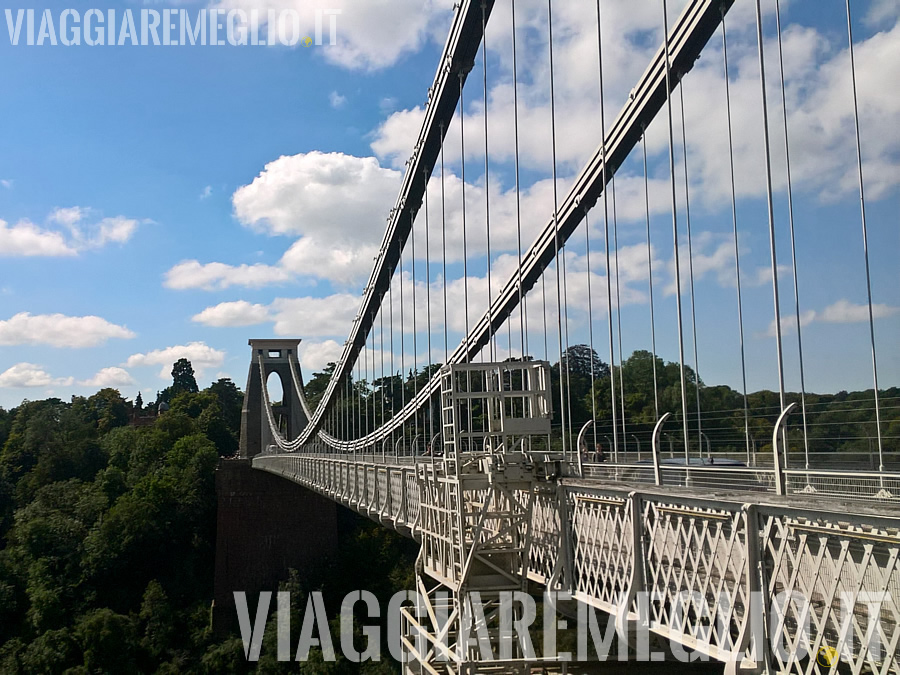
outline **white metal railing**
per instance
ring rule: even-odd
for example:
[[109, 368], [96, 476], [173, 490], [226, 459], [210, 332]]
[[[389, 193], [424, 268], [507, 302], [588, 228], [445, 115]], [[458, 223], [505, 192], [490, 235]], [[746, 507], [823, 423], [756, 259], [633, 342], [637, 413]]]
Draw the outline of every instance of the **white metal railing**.
[[[784, 469], [786, 495], [810, 495], [833, 499], [900, 504], [900, 472], [886, 472], [831, 469]], [[661, 464], [662, 485], [692, 488], [702, 492], [717, 491], [776, 492], [775, 471], [772, 467], [748, 467], [729, 464], [716, 465], [715, 461], [686, 467], [682, 465]], [[583, 478], [612, 483], [655, 484], [654, 466], [648, 462], [635, 463], [584, 462], [583, 467]]]
[[[682, 466], [663, 475], [673, 480], [661, 489], [651, 485], [602, 483], [597, 479], [564, 479], [561, 483], [547, 482], [537, 489], [531, 519], [532, 536], [525, 574], [536, 582], [569, 591], [579, 600], [616, 616], [618, 621], [643, 621], [653, 632], [718, 660], [751, 659], [753, 599], [755, 593], [766, 613], [764, 636], [786, 636], [787, 650], [767, 649], [755, 653], [755, 666], [779, 672], [816, 673], [814, 662], [797, 658], [802, 652], [814, 655], [827, 648], [852, 672], [900, 673], [897, 651], [900, 635], [900, 513], [893, 505], [872, 504], [861, 514], [818, 497], [825, 491], [803, 493], [804, 499], [776, 496], [769, 491], [713, 494], [701, 487], [704, 478], [715, 475], [716, 467], [690, 467], [691, 487], [675, 485], [673, 477], [687, 474]], [[407, 535], [417, 536], [423, 487], [414, 463], [393, 464], [376, 454], [357, 459], [333, 453], [259, 456], [254, 467], [282, 475]], [[784, 475], [792, 488], [801, 480], [841, 479], [841, 472], [788, 470]], [[804, 606], [777, 606], [776, 599], [794, 593], [810, 601]], [[647, 465], [602, 466], [602, 471], [648, 470]], [[877, 614], [871, 614], [866, 601], [876, 595], [882, 599]], [[866, 474], [865, 479], [881, 485], [884, 474]], [[640, 602], [641, 593], [657, 598], [655, 602]], [[813, 630], [801, 629], [808, 619]], [[879, 622], [874, 634], [870, 622]]]

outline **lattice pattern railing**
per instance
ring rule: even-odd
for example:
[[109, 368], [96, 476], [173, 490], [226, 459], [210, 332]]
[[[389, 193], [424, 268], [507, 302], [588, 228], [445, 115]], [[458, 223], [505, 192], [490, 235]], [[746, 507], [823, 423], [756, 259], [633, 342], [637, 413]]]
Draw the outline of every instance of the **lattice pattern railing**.
[[528, 558], [529, 562], [528, 573], [531, 579], [542, 584], [547, 584], [556, 572], [560, 557], [560, 551], [561, 521], [557, 491], [553, 491], [539, 491], [535, 497], [532, 519], [532, 542]]
[[[900, 572], [897, 528], [900, 522], [894, 520], [893, 527], [847, 524], [821, 518], [786, 517], [768, 510], [762, 517], [763, 533], [762, 561], [768, 576], [768, 596], [783, 600], [775, 603], [772, 634], [784, 637], [772, 645], [773, 658], [780, 671], [805, 674], [818, 672], [819, 655], [838, 660], [853, 672], [898, 672], [898, 643], [900, 639]], [[794, 594], [812, 601], [800, 603], [790, 601]], [[803, 653], [812, 655], [806, 662], [794, 657]]]
[[627, 498], [592, 494], [587, 491], [571, 491], [568, 495], [568, 506], [572, 533], [573, 589], [576, 597], [610, 613], [615, 613], [620, 605], [627, 602], [627, 597], [632, 587], [635, 551], [632, 517]]
[[701, 649], [721, 660], [726, 660], [743, 628], [750, 602], [752, 572], [748, 552], [748, 537], [754, 536], [752, 516], [743, 509], [735, 511], [701, 505], [686, 504], [678, 501], [648, 501], [642, 503], [645, 554], [645, 583], [652, 596], [649, 605], [650, 620], [656, 631], [688, 647]]
[[[576, 598], [615, 615], [646, 622], [652, 632], [721, 661], [746, 659], [744, 665], [768, 661], [771, 670], [805, 675], [830, 672], [824, 662], [839, 664], [842, 672], [900, 673], [900, 518], [892, 507], [867, 507], [868, 514], [855, 516], [836, 512], [833, 504], [823, 500], [805, 505], [764, 494], [745, 493], [740, 501], [700, 496], [676, 489], [639, 491], [564, 481], [558, 488], [542, 487], [534, 494], [527, 576], [534, 581], [571, 591]], [[456, 498], [451, 487], [426, 461], [414, 466], [353, 461], [343, 456], [281, 456], [258, 456], [253, 466], [284, 476], [413, 537], [424, 528], [434, 533], [427, 555], [431, 566], [452, 578], [464, 564], [452, 542], [459, 540], [452, 529], [460, 524], [450, 505]], [[754, 626], [754, 606], [769, 608], [759, 626]], [[781, 602], [793, 594], [805, 602]], [[639, 592], [646, 592], [649, 602], [638, 601]], [[784, 636], [780, 643], [764, 636]]]

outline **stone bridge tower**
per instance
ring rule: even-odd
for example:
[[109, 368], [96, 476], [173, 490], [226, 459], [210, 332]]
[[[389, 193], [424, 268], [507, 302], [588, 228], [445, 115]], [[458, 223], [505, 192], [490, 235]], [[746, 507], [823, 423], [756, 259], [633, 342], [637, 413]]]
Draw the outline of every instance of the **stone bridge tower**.
[[285, 438], [293, 438], [303, 429], [307, 421], [293, 383], [292, 367], [296, 367], [297, 380], [302, 384], [297, 357], [297, 350], [300, 339], [252, 339], [248, 341], [252, 351], [252, 358], [249, 370], [243, 406], [239, 452], [241, 458], [251, 459], [265, 450], [274, 440], [270, 431], [264, 404], [263, 389], [271, 373], [277, 373], [281, 380], [283, 395], [281, 405], [273, 407], [273, 416], [284, 424], [280, 429]]
[[277, 373], [282, 382], [283, 398], [280, 405], [273, 407], [273, 415], [284, 438], [295, 438], [308, 422], [295, 390], [291, 368], [296, 367], [297, 382], [302, 384], [297, 355], [298, 339], [257, 339], [249, 341], [252, 355], [242, 412], [239, 458], [221, 460], [216, 472], [217, 512], [217, 532], [213, 622], [216, 633], [220, 635], [236, 629], [235, 590], [252, 594], [251, 606], [255, 606], [258, 591], [278, 591], [278, 582], [287, 578], [289, 569], [296, 569], [303, 575], [320, 565], [338, 551], [337, 504], [285, 479], [252, 468], [252, 459], [274, 442], [265, 410], [264, 386], [271, 373]]

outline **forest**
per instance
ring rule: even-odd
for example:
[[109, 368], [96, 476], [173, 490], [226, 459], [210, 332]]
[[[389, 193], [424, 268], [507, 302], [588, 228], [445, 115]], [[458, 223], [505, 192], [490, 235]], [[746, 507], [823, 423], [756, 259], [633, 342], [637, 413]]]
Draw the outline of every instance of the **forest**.
[[[564, 420], [568, 432], [574, 437], [588, 420], [595, 419], [597, 436], [604, 443], [613, 436], [613, 406], [616, 411], [615, 425], [621, 448], [634, 452], [639, 446], [648, 451], [654, 423], [666, 412], [673, 414], [665, 428], [663, 451], [670, 443], [683, 445], [683, 413], [680, 365], [643, 350], [634, 351], [622, 364], [611, 368], [588, 345], [573, 345], [564, 351], [560, 360], [550, 365], [552, 393], [554, 440], [558, 444]], [[782, 409], [779, 392], [766, 390], [744, 393], [726, 385], [708, 385], [698, 378], [691, 366], [684, 365], [684, 375], [688, 426], [692, 453], [697, 451], [702, 430], [703, 453], [744, 457], [749, 447], [759, 454], [760, 461], [771, 463], [771, 443], [773, 428]], [[795, 402], [799, 405], [789, 419], [789, 437], [792, 450], [809, 447], [809, 453], [831, 459], [852, 458], [852, 463], [875, 461], [878, 440], [873, 389], [829, 394], [785, 391], [785, 405]], [[406, 373], [376, 378], [370, 383], [364, 380], [347, 380], [339, 393], [337, 406], [347, 422], [332, 431], [339, 437], [349, 438], [388, 419], [418, 392], [441, 366], [437, 364]], [[880, 390], [881, 437], [886, 466], [900, 467], [900, 386]], [[335, 364], [330, 364], [322, 372], [314, 373], [305, 386], [306, 396], [314, 406], [324, 393]], [[425, 408], [409, 426], [421, 430], [440, 429], [439, 410]], [[407, 435], [411, 438], [417, 434], [411, 429]]]
[[[150, 404], [126, 399], [119, 391], [104, 388], [91, 396], [27, 401], [8, 411], [0, 409], [0, 673], [210, 673], [250, 671], [239, 635], [216, 639], [210, 625], [216, 525], [215, 469], [219, 460], [237, 452], [243, 394], [231, 380], [221, 379], [200, 391], [190, 363], [182, 359], [173, 366], [172, 383]], [[662, 410], [681, 414], [680, 366], [639, 351], [613, 369], [586, 346], [576, 345], [550, 368], [556, 401], [562, 385], [572, 429], [594, 416], [602, 433], [609, 429], [613, 382], [619, 410], [635, 435], [646, 431]], [[385, 601], [397, 590], [411, 588], [415, 543], [342, 510], [341, 555], [314, 572], [285, 579], [283, 588], [292, 591], [292, 609], [298, 614], [311, 590], [322, 590], [331, 616], [346, 593], [363, 586]], [[714, 452], [740, 452], [747, 424], [763, 452], [780, 405], [778, 392], [762, 391], [747, 395], [746, 418], [743, 394], [727, 386], [707, 386], [685, 367], [689, 408], [695, 414], [698, 389], [704, 428]], [[874, 434], [873, 391], [806, 394], [810, 446], [821, 453], [869, 452]], [[349, 385], [357, 393], [346, 401], [385, 416], [423, 385], [433, 369]], [[389, 660], [360, 666], [344, 662], [289, 664], [275, 662], [274, 626], [269, 624], [257, 672], [396, 672]], [[885, 452], [897, 453], [900, 434], [900, 388], [881, 391], [882, 436]], [[305, 392], [313, 403], [320, 399], [334, 365], [310, 376]], [[799, 400], [799, 393], [788, 393], [787, 401]], [[799, 425], [792, 425], [792, 443]]]
[[[126, 400], [117, 390], [104, 389], [91, 396], [25, 402], [10, 411], [0, 410], [0, 671], [4, 673], [249, 673], [240, 636], [216, 640], [210, 628], [216, 526], [214, 472], [219, 459], [236, 453], [243, 393], [225, 378], [199, 391], [190, 363], [182, 360], [173, 367], [173, 384], [148, 406]], [[336, 615], [340, 600], [362, 580], [380, 598], [390, 597], [395, 589], [412, 587], [411, 571], [416, 547], [395, 534], [344, 511], [341, 544], [343, 555], [303, 578], [296, 574], [284, 582], [298, 611], [310, 590], [322, 590], [330, 614]], [[274, 647], [264, 649], [256, 672], [297, 672], [298, 665], [276, 663]], [[356, 664], [321, 664], [313, 660], [301, 668], [319, 673], [360, 672]], [[396, 672], [384, 663], [366, 665], [367, 672]], [[156, 415], [163, 401], [170, 409]], [[267, 644], [275, 634], [267, 629]]]

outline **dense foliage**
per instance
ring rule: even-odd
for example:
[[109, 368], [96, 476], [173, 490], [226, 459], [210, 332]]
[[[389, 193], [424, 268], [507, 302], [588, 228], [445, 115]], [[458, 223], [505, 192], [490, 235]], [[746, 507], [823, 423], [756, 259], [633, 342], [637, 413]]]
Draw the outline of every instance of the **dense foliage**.
[[203, 392], [182, 392], [173, 397], [170, 412], [150, 420], [112, 388], [91, 396], [28, 402], [0, 416], [0, 558], [0, 672], [128, 672], [182, 669], [208, 637], [208, 609], [214, 558], [215, 511], [214, 470], [219, 457], [236, 450], [241, 394], [230, 380], [221, 380]]
[[[621, 434], [623, 411], [627, 432], [618, 442], [633, 452], [641, 441], [647, 450], [655, 421], [666, 412], [673, 413], [667, 424], [664, 445], [681, 443], [683, 424], [681, 369], [677, 362], [667, 362], [645, 350], [637, 350], [621, 364], [611, 368], [588, 345], [573, 345], [564, 352], [561, 360], [550, 366], [555, 443], [561, 443], [562, 414], [573, 436], [591, 419], [596, 420], [597, 437], [604, 446], [613, 434], [613, 404], [616, 411], [616, 432]], [[782, 409], [778, 392], [765, 390], [748, 393], [745, 403], [744, 394], [726, 385], [706, 385], [687, 364], [684, 368], [684, 387], [692, 452], [696, 452], [702, 429], [705, 452], [744, 455], [748, 442], [760, 453], [770, 453], [773, 427]], [[828, 394], [806, 393], [808, 450], [813, 453], [856, 453], [856, 461], [864, 461], [860, 456], [877, 454], [877, 437], [873, 390]], [[333, 430], [340, 437], [353, 437], [389, 419], [422, 389], [440, 364], [372, 380], [348, 380], [339, 390], [337, 419], [347, 419]], [[900, 459], [900, 387], [880, 391], [883, 448], [893, 467]], [[785, 392], [785, 403], [798, 402], [798, 408], [790, 419], [791, 447], [803, 448], [801, 397], [800, 392]], [[409, 438], [415, 437], [419, 429], [441, 429], [438, 406], [423, 409], [416, 420], [410, 422]], [[320, 399], [336, 364], [330, 364], [320, 373], [314, 373], [305, 389], [314, 403]], [[481, 405], [473, 402], [473, 418], [476, 429], [483, 423]], [[698, 431], [698, 397], [701, 413]], [[420, 436], [418, 451], [425, 448]]]
[[[215, 468], [219, 458], [237, 451], [243, 394], [230, 380], [222, 379], [199, 392], [190, 363], [184, 360], [173, 368], [173, 383], [156, 402], [168, 401], [171, 409], [157, 416], [155, 403], [144, 408], [126, 401], [116, 390], [104, 389], [90, 397], [28, 401], [10, 411], [0, 410], [0, 673], [201, 673], [244, 672], [249, 670], [239, 635], [216, 641], [210, 627], [215, 545]], [[294, 609], [303, 608], [309, 590], [322, 589], [331, 617], [346, 593], [357, 588], [362, 579], [379, 597], [388, 598], [396, 588], [412, 587], [410, 571], [416, 547], [393, 533], [351, 516], [342, 542], [346, 553], [306, 579], [294, 575], [284, 586], [293, 592]], [[259, 672], [297, 672], [298, 664], [277, 664], [269, 630]], [[303, 667], [318, 672], [358, 672], [342, 661], [324, 666], [314, 660]], [[383, 662], [368, 667], [373, 672], [396, 670]]]

